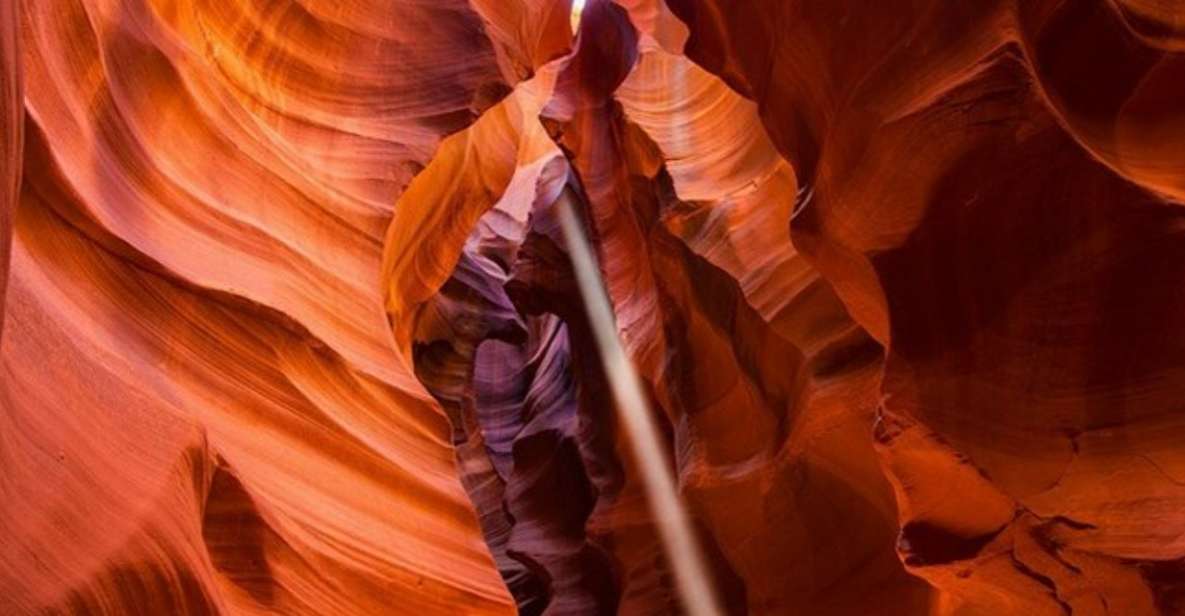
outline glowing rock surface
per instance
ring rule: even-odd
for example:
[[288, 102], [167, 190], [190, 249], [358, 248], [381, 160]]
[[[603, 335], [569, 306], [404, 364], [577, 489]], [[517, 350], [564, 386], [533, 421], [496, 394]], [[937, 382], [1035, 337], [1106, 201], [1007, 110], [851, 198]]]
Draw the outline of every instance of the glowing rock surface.
[[1185, 613], [1185, 80], [1185, 6], [1149, 0], [1065, 0], [868, 3], [814, 0], [11, 0], [0, 12], [0, 614], [678, 614], [680, 599], [602, 370], [556, 217], [560, 194], [574, 195], [595, 247], [620, 338], [643, 380], [722, 601], [730, 614], [950, 616]]

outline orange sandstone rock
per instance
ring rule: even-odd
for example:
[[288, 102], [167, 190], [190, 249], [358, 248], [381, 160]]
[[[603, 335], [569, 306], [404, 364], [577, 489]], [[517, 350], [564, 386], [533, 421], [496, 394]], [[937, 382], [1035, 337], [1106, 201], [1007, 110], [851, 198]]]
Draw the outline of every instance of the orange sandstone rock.
[[561, 197], [574, 203], [594, 245], [622, 344], [639, 372], [720, 596], [729, 614], [950, 616], [1185, 613], [1185, 232], [1181, 6], [1152, 0], [857, 3], [845, 0], [432, 0], [13, 0], [0, 9], [0, 614], [678, 614], [683, 608], [575, 286], [555, 207]]

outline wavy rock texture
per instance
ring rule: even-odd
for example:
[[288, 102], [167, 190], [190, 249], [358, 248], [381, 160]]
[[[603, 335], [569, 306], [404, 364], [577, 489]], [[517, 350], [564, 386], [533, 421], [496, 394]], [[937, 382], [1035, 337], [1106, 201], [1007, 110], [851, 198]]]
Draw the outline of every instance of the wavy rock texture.
[[0, 339], [2, 339], [4, 306], [10, 258], [13, 215], [20, 197], [24, 122], [22, 63], [20, 58], [19, 5], [15, 3], [5, 3], [0, 9], [0, 126], [3, 130], [0, 140], [0, 160], [3, 166], [0, 170]]
[[573, 202], [594, 243], [621, 340], [641, 375], [718, 591], [729, 614], [895, 615], [1185, 614], [1185, 174], [1185, 7], [1157, 0], [912, 1], [880, 5], [832, 0], [590, 0], [575, 7], [565, 0], [16, 0], [0, 4], [0, 405], [0, 614], [671, 614], [683, 611], [571, 272], [555, 204]]

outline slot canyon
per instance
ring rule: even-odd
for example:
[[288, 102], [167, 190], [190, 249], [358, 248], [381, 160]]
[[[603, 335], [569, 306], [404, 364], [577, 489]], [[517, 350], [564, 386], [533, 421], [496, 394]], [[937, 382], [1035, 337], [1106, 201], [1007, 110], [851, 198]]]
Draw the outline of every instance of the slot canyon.
[[[0, 615], [396, 615], [1185, 616], [1185, 0], [222, 0], [0, 0]], [[612, 315], [610, 329], [634, 372], [716, 607], [690, 605], [634, 438], [577, 271], [566, 215], [584, 232]]]

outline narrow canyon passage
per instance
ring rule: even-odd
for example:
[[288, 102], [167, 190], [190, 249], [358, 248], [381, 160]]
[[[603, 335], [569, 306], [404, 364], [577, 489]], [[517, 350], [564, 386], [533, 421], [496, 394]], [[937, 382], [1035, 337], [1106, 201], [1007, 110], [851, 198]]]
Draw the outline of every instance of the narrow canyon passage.
[[[715, 613], [812, 616], [1185, 615], [1185, 45], [1185, 4], [1164, 0], [902, 0], [884, 3], [825, 0], [0, 0], [0, 614], [405, 614], [646, 615]], [[655, 460], [673, 480], [689, 534], [672, 543], [678, 520], [656, 508]], [[658, 445], [640, 450], [627, 407], [646, 408]], [[636, 373], [641, 401], [622, 404], [619, 367]], [[588, 299], [590, 272], [607, 299], [608, 321]], [[606, 322], [625, 362], [604, 364]], [[573, 229], [589, 243], [586, 270]]]

